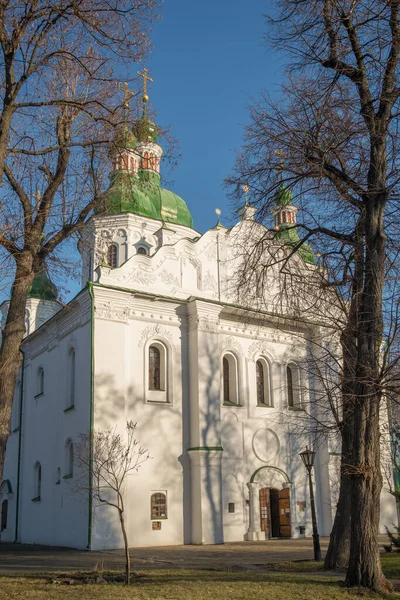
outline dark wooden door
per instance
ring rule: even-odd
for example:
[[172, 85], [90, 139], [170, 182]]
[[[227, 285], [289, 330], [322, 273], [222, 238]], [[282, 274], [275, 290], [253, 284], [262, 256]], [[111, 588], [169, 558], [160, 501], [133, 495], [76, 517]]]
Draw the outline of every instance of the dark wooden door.
[[287, 488], [279, 491], [279, 523], [280, 537], [285, 538], [291, 538], [291, 529], [290, 506], [290, 492], [289, 488]]
[[279, 489], [270, 489], [270, 502], [271, 524], [271, 537], [276, 538], [280, 537], [280, 530], [279, 507]]
[[265, 533], [267, 538], [271, 537], [270, 516], [270, 492], [269, 488], [261, 488], [259, 491], [260, 513], [261, 526], [261, 530]]

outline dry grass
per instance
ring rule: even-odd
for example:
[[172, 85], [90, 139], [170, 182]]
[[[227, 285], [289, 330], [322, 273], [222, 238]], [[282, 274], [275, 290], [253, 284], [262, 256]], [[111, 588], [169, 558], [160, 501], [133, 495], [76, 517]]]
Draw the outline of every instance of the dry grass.
[[[47, 583], [51, 578], [44, 576], [0, 577], [0, 599], [35, 600], [150, 600], [265, 600], [344, 600], [360, 600], [360, 593], [344, 589], [338, 582], [331, 578], [310, 574], [251, 572], [234, 573], [218, 571], [156, 570], [141, 573], [136, 583], [128, 587], [118, 583], [86, 584], [65, 585], [61, 583]], [[362, 592], [362, 598], [373, 598], [400, 599], [400, 594], [390, 594], [381, 596]]]

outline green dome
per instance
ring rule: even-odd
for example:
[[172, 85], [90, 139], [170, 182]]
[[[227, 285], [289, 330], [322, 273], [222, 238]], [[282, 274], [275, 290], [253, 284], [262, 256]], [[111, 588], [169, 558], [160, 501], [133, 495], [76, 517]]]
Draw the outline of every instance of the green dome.
[[287, 206], [292, 204], [293, 202], [293, 194], [291, 190], [285, 186], [283, 182], [282, 182], [279, 188], [275, 194], [274, 199], [276, 205], [281, 206]]
[[123, 149], [135, 149], [137, 143], [137, 139], [127, 123], [124, 123], [122, 126], [118, 127], [112, 144], [112, 148]]
[[42, 300], [57, 300], [58, 292], [56, 287], [53, 283], [49, 278], [44, 268], [39, 273], [35, 275], [29, 292], [28, 297], [32, 298], [36, 298]]
[[111, 185], [104, 197], [102, 204], [97, 210], [97, 214], [117, 214], [125, 212], [129, 212], [143, 216], [152, 218], [170, 223], [182, 225], [193, 228], [193, 220], [185, 201], [177, 195], [170, 191], [160, 187], [160, 176], [154, 172], [140, 169], [138, 177], [126, 172], [117, 172], [112, 176]]
[[153, 122], [144, 115], [144, 116], [133, 124], [133, 131], [136, 137], [139, 142], [156, 142], [158, 135], [157, 127], [154, 122]]

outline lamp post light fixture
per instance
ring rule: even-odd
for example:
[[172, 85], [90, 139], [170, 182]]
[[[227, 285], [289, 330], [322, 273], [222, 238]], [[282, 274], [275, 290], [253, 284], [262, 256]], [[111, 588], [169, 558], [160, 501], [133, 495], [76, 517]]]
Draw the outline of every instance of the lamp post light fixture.
[[313, 538], [314, 556], [314, 560], [318, 561], [322, 560], [321, 553], [319, 537], [317, 526], [317, 521], [316, 516], [314, 496], [312, 478], [311, 473], [314, 463], [315, 456], [315, 452], [311, 450], [306, 446], [306, 450], [300, 453], [300, 456], [308, 472], [309, 479], [310, 497], [311, 510], [312, 516]]

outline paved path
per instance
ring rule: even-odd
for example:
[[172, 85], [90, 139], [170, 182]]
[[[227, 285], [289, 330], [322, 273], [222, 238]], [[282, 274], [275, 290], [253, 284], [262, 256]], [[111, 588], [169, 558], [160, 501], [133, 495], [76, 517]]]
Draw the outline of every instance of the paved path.
[[[294, 560], [313, 559], [312, 539], [302, 539], [300, 540], [272, 540], [260, 542], [242, 542], [219, 545], [195, 546], [197, 545], [134, 548], [130, 550], [133, 567], [141, 570], [159, 568], [211, 569], [226, 569], [255, 568], [266, 563]], [[93, 552], [64, 548], [17, 544], [0, 543], [0, 573], [43, 572], [51, 571], [88, 570], [92, 569], [97, 565], [107, 569], [120, 568], [124, 561], [123, 550], [116, 550]], [[328, 544], [328, 538], [321, 538], [321, 547], [324, 554]]]

